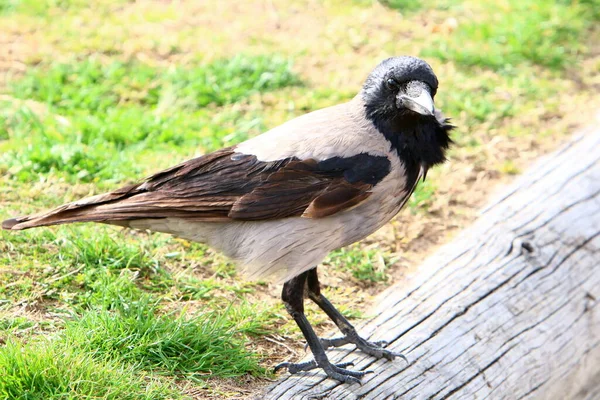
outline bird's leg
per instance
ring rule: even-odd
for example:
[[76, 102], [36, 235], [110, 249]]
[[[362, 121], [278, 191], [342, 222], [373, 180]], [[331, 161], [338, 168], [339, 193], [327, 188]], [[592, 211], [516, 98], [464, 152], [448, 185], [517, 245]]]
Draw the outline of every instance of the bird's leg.
[[374, 342], [370, 342], [359, 336], [356, 330], [350, 322], [330, 303], [326, 297], [321, 294], [316, 267], [314, 269], [307, 271], [307, 291], [309, 298], [317, 304], [329, 317], [333, 321], [343, 334], [344, 336], [330, 339], [321, 339], [321, 343], [325, 349], [332, 347], [339, 347], [348, 344], [354, 344], [362, 351], [376, 358], [384, 358], [391, 360], [400, 357], [406, 361], [406, 358], [401, 354], [390, 351], [384, 348], [388, 343], [384, 341]]
[[282, 299], [288, 312], [294, 319], [298, 326], [301, 330], [314, 356], [314, 360], [302, 363], [292, 363], [286, 362], [278, 364], [275, 368], [275, 371], [286, 367], [291, 374], [301, 371], [306, 371], [317, 368], [322, 368], [328, 377], [335, 379], [342, 382], [359, 383], [359, 379], [366, 374], [366, 372], [343, 369], [353, 363], [346, 363], [334, 365], [330, 362], [325, 353], [323, 345], [309, 323], [304, 313], [304, 299], [307, 273], [304, 273], [283, 284]]

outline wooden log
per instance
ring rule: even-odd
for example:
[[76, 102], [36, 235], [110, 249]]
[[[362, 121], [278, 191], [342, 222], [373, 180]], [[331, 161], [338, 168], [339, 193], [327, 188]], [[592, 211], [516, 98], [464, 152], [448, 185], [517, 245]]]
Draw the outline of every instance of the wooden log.
[[600, 129], [594, 128], [577, 137], [559, 151], [542, 159], [486, 209], [476, 223], [426, 261], [414, 274], [384, 292], [374, 318], [358, 328], [360, 333], [371, 340], [387, 340], [392, 349], [405, 355], [409, 362], [376, 360], [348, 346], [327, 351], [333, 362], [355, 362], [354, 369], [375, 371], [364, 378], [362, 384], [343, 384], [326, 378], [321, 371], [285, 376], [266, 390], [261, 399], [511, 399], [600, 399], [600, 220]]

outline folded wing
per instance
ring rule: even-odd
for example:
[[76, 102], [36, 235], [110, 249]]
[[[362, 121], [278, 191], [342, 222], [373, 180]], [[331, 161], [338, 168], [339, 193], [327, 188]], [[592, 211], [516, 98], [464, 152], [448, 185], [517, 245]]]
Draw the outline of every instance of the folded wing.
[[299, 216], [310, 218], [322, 218], [353, 207], [368, 198], [373, 187], [390, 172], [390, 161], [385, 157], [363, 153], [347, 158], [336, 157], [320, 161], [289, 158], [268, 162], [258, 161], [255, 156], [235, 152], [235, 148], [228, 148], [190, 160], [152, 176], [142, 183], [124, 187], [114, 191], [63, 205], [48, 212], [3, 221], [2, 228], [17, 230], [35, 227], [78, 222], [98, 222], [121, 225], [127, 225], [126, 221], [151, 218], [184, 218], [198, 221], [265, 220]]

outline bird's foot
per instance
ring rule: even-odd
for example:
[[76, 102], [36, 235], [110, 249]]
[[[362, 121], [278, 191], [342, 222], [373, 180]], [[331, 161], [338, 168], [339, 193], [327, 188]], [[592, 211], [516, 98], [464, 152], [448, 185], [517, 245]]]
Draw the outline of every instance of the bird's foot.
[[284, 362], [277, 365], [274, 369], [275, 372], [283, 368], [287, 368], [289, 373], [293, 374], [302, 371], [307, 371], [318, 368], [322, 368], [328, 377], [342, 382], [353, 383], [360, 383], [360, 379], [367, 373], [371, 373], [374, 371], [355, 371], [344, 369], [346, 367], [355, 365], [351, 362], [333, 364], [326, 360], [326, 361], [319, 364], [314, 360], [301, 363], [296, 363]]
[[339, 347], [348, 344], [353, 344], [363, 352], [377, 358], [385, 358], [390, 361], [395, 359], [397, 357], [402, 359], [406, 362], [408, 362], [405, 356], [400, 353], [393, 352], [384, 348], [389, 344], [385, 341], [370, 342], [362, 338], [355, 332], [352, 332], [344, 336], [330, 339], [320, 339], [323, 346], [326, 349], [333, 347]]

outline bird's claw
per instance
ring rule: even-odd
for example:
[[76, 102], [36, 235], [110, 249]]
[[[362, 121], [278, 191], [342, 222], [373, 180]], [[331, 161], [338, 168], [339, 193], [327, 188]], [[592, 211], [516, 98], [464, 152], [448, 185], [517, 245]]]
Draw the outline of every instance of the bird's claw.
[[342, 346], [346, 344], [354, 344], [359, 350], [376, 358], [384, 358], [390, 361], [394, 360], [396, 358], [400, 358], [408, 363], [407, 359], [403, 354], [384, 349], [388, 345], [387, 341], [370, 342], [362, 338], [356, 334], [350, 334], [345, 336], [328, 339], [320, 339], [322, 344], [325, 349]]
[[341, 382], [354, 383], [361, 383], [360, 380], [365, 374], [374, 372], [372, 371], [354, 371], [345, 369], [346, 367], [355, 365], [351, 362], [347, 362], [334, 364], [327, 362], [320, 365], [314, 360], [311, 361], [300, 363], [283, 362], [274, 367], [274, 371], [276, 372], [283, 368], [287, 368], [288, 372], [292, 374], [303, 371], [307, 371], [318, 368], [322, 368], [328, 377], [335, 379]]

